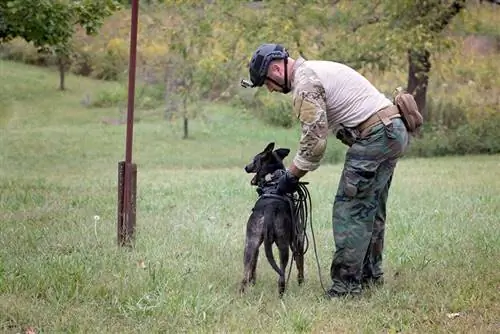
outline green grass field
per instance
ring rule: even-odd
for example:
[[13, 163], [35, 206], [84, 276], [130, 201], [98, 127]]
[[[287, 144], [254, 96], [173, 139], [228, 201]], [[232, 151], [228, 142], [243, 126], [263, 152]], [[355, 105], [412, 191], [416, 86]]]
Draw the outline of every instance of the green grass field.
[[[243, 169], [244, 163], [271, 140], [295, 152], [298, 129], [285, 130], [264, 125], [239, 111], [215, 105], [205, 108], [206, 121], [192, 121], [192, 139], [182, 140], [181, 124], [161, 121], [161, 111], [147, 113], [137, 110], [141, 120], [134, 127], [134, 161], [138, 166], [137, 241], [134, 251], [116, 247], [117, 185], [117, 163], [124, 158], [125, 126], [104, 124], [103, 119], [118, 118], [117, 108], [90, 109], [80, 103], [88, 93], [91, 99], [102, 90], [116, 88], [118, 84], [93, 81], [72, 76], [67, 79], [68, 92], [57, 92], [57, 73], [0, 60], [0, 113], [0, 333], [19, 333], [32, 326], [39, 333], [122, 333], [193, 332], [270, 333], [295, 332], [318, 333], [499, 333], [500, 326], [500, 156], [474, 156], [428, 159], [403, 159], [398, 166], [390, 195], [385, 256], [386, 285], [354, 300], [323, 300], [312, 242], [306, 255], [306, 283], [298, 288], [293, 269], [287, 293], [281, 301], [277, 295], [276, 275], [262, 254], [259, 260], [257, 285], [241, 297], [237, 292], [242, 275], [242, 256], [246, 221], [256, 196]], [[323, 283], [329, 287], [329, 267], [334, 247], [331, 224], [331, 207], [341, 168], [338, 164], [324, 166], [307, 176], [313, 201], [313, 224]], [[330, 145], [341, 151], [340, 145], [332, 139]]]

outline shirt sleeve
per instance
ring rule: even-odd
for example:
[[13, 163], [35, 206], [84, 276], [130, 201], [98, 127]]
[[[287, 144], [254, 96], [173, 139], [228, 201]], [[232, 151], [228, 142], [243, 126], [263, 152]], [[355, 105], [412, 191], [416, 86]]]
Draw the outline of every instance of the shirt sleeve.
[[298, 150], [293, 160], [295, 166], [302, 170], [308, 171], [312, 171], [318, 168], [323, 157], [326, 149], [328, 133], [328, 124], [326, 110], [326, 100], [324, 87], [318, 79], [310, 76], [307, 78], [302, 78], [295, 90], [293, 102], [293, 108], [295, 113], [301, 124], [301, 135]]

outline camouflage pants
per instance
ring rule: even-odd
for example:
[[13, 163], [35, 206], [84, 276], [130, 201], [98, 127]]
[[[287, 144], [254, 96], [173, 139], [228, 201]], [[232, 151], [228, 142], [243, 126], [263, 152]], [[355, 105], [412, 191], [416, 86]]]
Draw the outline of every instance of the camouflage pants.
[[372, 128], [367, 136], [358, 140], [348, 149], [344, 166], [333, 206], [333, 230], [335, 245], [335, 252], [331, 266], [332, 290], [341, 293], [356, 293], [361, 292], [361, 279], [378, 278], [383, 275], [382, 264], [382, 253], [383, 249], [387, 199], [393, 173], [398, 160], [403, 154], [408, 144], [408, 134], [401, 119], [396, 118], [387, 126], [381, 124]]

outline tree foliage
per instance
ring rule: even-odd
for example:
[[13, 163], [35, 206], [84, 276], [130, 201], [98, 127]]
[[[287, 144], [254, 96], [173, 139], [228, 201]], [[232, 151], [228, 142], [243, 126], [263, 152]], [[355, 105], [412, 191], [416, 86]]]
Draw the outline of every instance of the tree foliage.
[[[284, 43], [304, 56], [312, 55], [317, 58], [341, 61], [355, 68], [372, 67], [385, 71], [396, 65], [401, 65], [401, 60], [407, 54], [408, 78], [407, 89], [414, 94], [421, 110], [425, 111], [425, 98], [430, 68], [430, 55], [437, 47], [448, 46], [442, 32], [450, 22], [466, 5], [466, 0], [428, 0], [424, 1], [404, 0], [397, 1], [389, 0], [364, 0], [356, 1], [336, 0], [332, 1], [318, 0], [303, 1], [280, 0], [261, 3], [255, 10], [259, 24], [259, 38], [263, 41], [272, 41]], [[250, 40], [251, 35], [246, 39]]]
[[[339, 61], [358, 69], [374, 68], [383, 71], [406, 67], [408, 71], [408, 89], [416, 94], [421, 109], [425, 109], [425, 97], [428, 78], [431, 70], [430, 58], [433, 53], [447, 46], [449, 41], [443, 31], [451, 20], [466, 5], [466, 0], [428, 0], [424, 1], [404, 0], [361, 0], [357, 1], [337, 0], [315, 0], [231, 1], [157, 0], [141, 7], [141, 13], [145, 13], [139, 21], [142, 38], [138, 51], [140, 55], [156, 59], [153, 74], [167, 72], [167, 80], [171, 82], [177, 98], [190, 105], [205, 98], [216, 99], [225, 94], [229, 96], [240, 94], [239, 78], [248, 75], [247, 66], [252, 51], [262, 42], [277, 42], [286, 45], [294, 56], [300, 54], [309, 59], [323, 59]], [[14, 36], [21, 36], [39, 46], [49, 45], [52, 50], [69, 50], [68, 42], [74, 25], [80, 25], [91, 34], [98, 30], [103, 19], [114, 9], [115, 1], [107, 0], [68, 1], [34, 0], [11, 0], [0, 3], [0, 10], [8, 14], [0, 19], [0, 36], [4, 39]], [[128, 22], [120, 32], [111, 25], [107, 40], [96, 38], [89, 56], [79, 58], [83, 61], [93, 62], [91, 67], [106, 67], [106, 59], [114, 59], [113, 47], [118, 44], [122, 59], [128, 43]], [[118, 73], [126, 70], [123, 59], [110, 69]], [[186, 119], [194, 116], [196, 107], [185, 113]], [[85, 41], [79, 47], [87, 51]], [[120, 1], [126, 8], [130, 1]], [[128, 9], [120, 14], [129, 16]], [[30, 16], [26, 23], [21, 21]]]
[[190, 118], [194, 117], [201, 106], [196, 102], [201, 100], [206, 90], [210, 85], [205, 82], [208, 76], [204, 72], [211, 69], [205, 60], [210, 49], [210, 44], [213, 39], [214, 26], [212, 22], [213, 15], [212, 8], [204, 2], [192, 1], [181, 1], [171, 0], [164, 3], [171, 18], [175, 22], [172, 27], [165, 32], [165, 40], [169, 46], [167, 57], [168, 66], [167, 73], [167, 81], [171, 89], [172, 97], [181, 101], [184, 129], [183, 139], [189, 138], [188, 126]]
[[[89, 35], [96, 34], [103, 23], [104, 18], [110, 16], [118, 7], [118, 2], [113, 0], [82, 0], [78, 1], [66, 0], [8, 0], [0, 2], [0, 42], [6, 42], [18, 37], [30, 42], [42, 52], [54, 52], [58, 57], [62, 67], [69, 56], [71, 49], [71, 41], [77, 25], [81, 26]], [[65, 88], [61, 82], [61, 89]]]

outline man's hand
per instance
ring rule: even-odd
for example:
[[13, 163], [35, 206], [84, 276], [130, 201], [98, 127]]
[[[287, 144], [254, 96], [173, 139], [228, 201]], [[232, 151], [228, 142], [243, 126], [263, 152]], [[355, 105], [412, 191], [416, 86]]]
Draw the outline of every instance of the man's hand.
[[299, 178], [291, 173], [289, 169], [279, 178], [278, 183], [277, 190], [278, 194], [282, 195], [286, 194], [290, 194], [294, 193], [297, 189], [299, 180]]
[[350, 147], [351, 146], [355, 143], [356, 139], [350, 131], [344, 128], [340, 128], [336, 133], [336, 138], [338, 139], [344, 144]]

